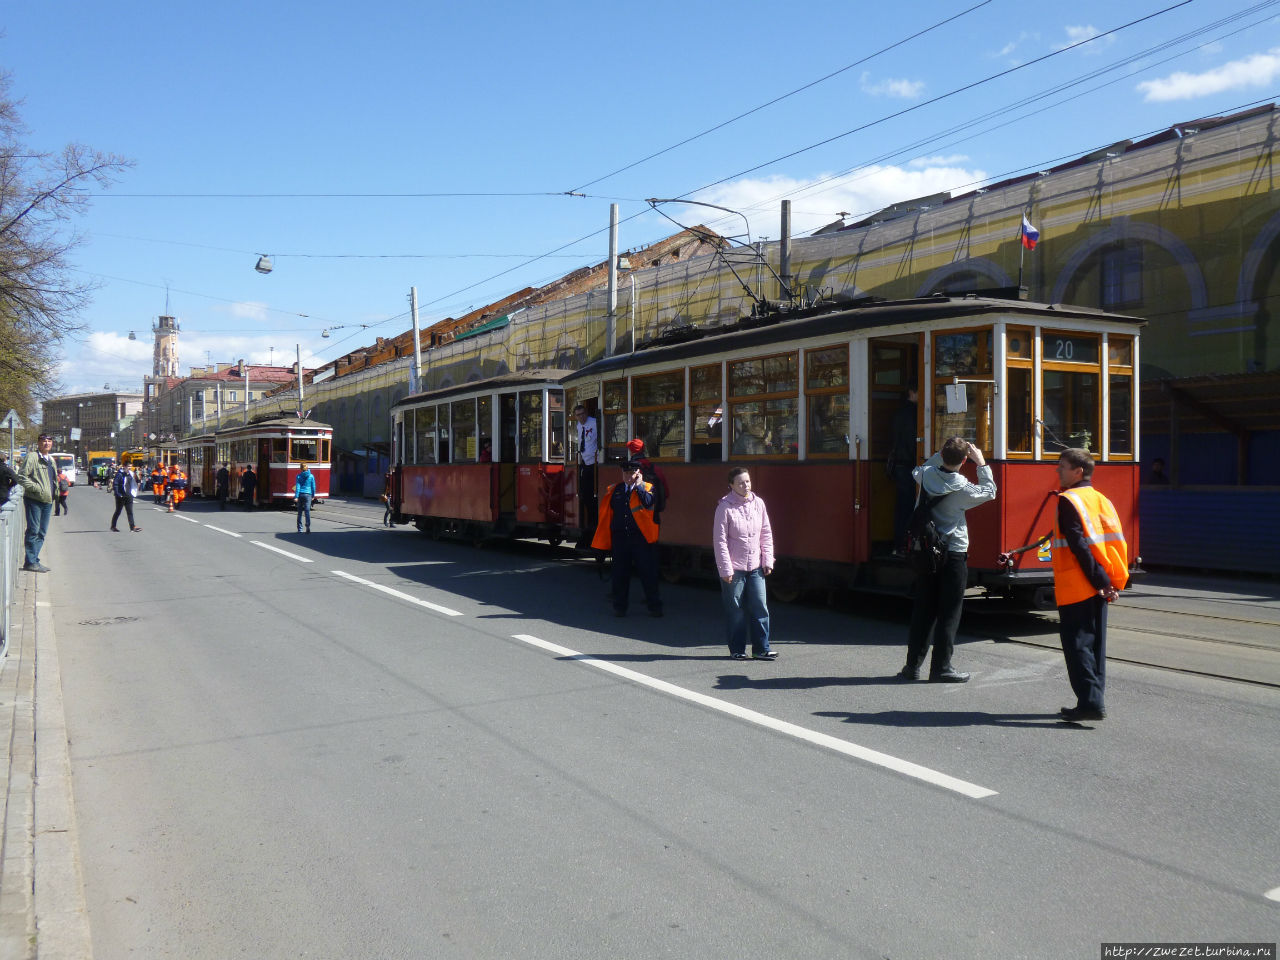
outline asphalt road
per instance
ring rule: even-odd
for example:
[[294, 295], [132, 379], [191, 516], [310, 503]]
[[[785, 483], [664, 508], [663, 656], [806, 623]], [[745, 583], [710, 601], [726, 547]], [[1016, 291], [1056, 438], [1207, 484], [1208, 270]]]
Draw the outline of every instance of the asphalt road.
[[554, 958], [1097, 958], [1102, 941], [1276, 941], [1280, 906], [1265, 895], [1280, 886], [1280, 768], [1276, 751], [1280, 690], [1124, 663], [1110, 665], [1107, 720], [1088, 728], [1057, 723], [1057, 708], [1072, 701], [1059, 652], [965, 636], [955, 660], [976, 679], [964, 686], [897, 683], [906, 628], [892, 617], [774, 604], [776, 663], [727, 660], [715, 592], [665, 584], [666, 619], [614, 619], [592, 566], [540, 549], [481, 550], [380, 527], [380, 504], [327, 505], [316, 510], [311, 536], [294, 534], [292, 513], [221, 511], [199, 502], [172, 516], [139, 502], [140, 534], [106, 532], [111, 496], [77, 486], [71, 516], [56, 518], [48, 551], [90, 927], [96, 958]]

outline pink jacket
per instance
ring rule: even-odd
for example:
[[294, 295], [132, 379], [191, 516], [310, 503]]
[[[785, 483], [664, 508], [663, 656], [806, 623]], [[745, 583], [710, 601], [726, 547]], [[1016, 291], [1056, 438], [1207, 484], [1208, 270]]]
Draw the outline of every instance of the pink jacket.
[[720, 578], [730, 577], [735, 570], [752, 571], [760, 567], [773, 568], [775, 564], [772, 533], [765, 502], [754, 494], [746, 500], [731, 490], [718, 503], [713, 524], [713, 550]]

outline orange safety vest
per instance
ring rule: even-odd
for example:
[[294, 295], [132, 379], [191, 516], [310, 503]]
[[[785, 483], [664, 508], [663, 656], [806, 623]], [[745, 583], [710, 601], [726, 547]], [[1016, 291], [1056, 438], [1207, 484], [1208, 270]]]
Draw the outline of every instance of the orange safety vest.
[[[1123, 589], [1128, 581], [1127, 546], [1116, 510], [1110, 500], [1091, 486], [1071, 488], [1060, 492], [1075, 508], [1080, 517], [1086, 541], [1094, 557], [1107, 574], [1113, 586], [1118, 590]], [[1055, 599], [1059, 606], [1081, 602], [1097, 595], [1099, 591], [1087, 578], [1063, 536], [1055, 517], [1052, 553]]]
[[[637, 525], [648, 544], [657, 542], [660, 528], [654, 519], [653, 508], [642, 506], [637, 492], [633, 489], [630, 501], [630, 508]], [[598, 525], [591, 546], [596, 549], [608, 550], [612, 547], [611, 522], [613, 514], [612, 501], [612, 493], [617, 484], [609, 486], [600, 515]], [[647, 482], [642, 482], [645, 489], [652, 493], [653, 485]]]

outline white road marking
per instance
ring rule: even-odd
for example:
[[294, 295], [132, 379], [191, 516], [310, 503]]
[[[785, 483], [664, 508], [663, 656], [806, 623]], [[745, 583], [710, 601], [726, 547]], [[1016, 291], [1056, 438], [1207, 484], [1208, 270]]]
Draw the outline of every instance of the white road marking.
[[236, 538], [242, 538], [241, 534], [234, 532], [208, 524], [203, 524], [208, 528]]
[[294, 560], [304, 563], [310, 563], [315, 562], [311, 559], [307, 558], [289, 552], [269, 544], [257, 541], [249, 541], [253, 544], [277, 553]]
[[1264, 895], [1266, 898], [1275, 901], [1280, 901], [1280, 886], [1267, 891]]
[[186, 517], [175, 513], [174, 516], [178, 519], [184, 520], [185, 521], [199, 524], [201, 522], [195, 519]]
[[521, 641], [578, 661], [670, 695], [681, 698], [778, 732], [794, 737], [976, 799], [994, 796], [997, 792], [908, 761], [742, 707], [732, 703], [690, 690], [528, 635], [512, 635]]
[[448, 616], [464, 616], [461, 612], [424, 600], [395, 589], [334, 569], [333, 574], [354, 582], [367, 586], [392, 596], [432, 610]]

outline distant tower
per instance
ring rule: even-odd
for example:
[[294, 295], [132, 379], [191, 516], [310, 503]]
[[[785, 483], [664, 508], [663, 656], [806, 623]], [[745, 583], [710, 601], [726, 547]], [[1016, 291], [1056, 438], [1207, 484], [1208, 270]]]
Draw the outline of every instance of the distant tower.
[[172, 316], [160, 316], [152, 328], [155, 335], [153, 357], [153, 377], [177, 377], [179, 373], [178, 341], [179, 327], [177, 319]]

